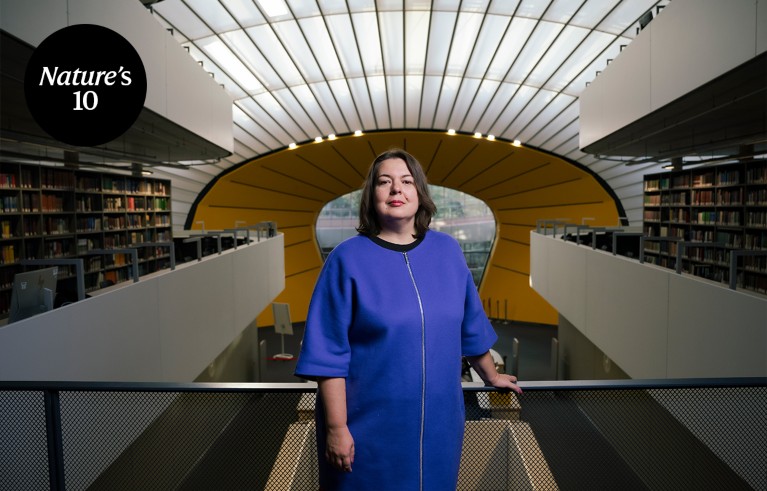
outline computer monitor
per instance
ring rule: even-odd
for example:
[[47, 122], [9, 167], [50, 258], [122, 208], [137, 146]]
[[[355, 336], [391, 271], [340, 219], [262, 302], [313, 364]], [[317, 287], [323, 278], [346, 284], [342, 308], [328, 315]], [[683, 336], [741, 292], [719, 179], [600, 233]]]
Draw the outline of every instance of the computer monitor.
[[11, 302], [8, 321], [9, 324], [53, 309], [57, 283], [58, 267], [50, 267], [15, 274], [11, 297]]

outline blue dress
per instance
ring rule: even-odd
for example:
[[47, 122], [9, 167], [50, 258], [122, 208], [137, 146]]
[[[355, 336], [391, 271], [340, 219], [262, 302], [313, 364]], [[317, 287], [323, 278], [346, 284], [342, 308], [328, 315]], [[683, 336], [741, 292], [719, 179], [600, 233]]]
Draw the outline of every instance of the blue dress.
[[453, 238], [440, 232], [428, 231], [420, 242], [410, 250], [360, 235], [342, 242], [329, 255], [316, 284], [309, 308], [302, 347], [295, 374], [302, 377], [342, 377], [346, 379], [347, 423], [355, 443], [355, 458], [352, 473], [337, 471], [325, 460], [325, 434], [323, 409], [319, 397], [316, 407], [318, 455], [322, 490], [425, 490], [444, 491], [456, 488], [463, 436], [465, 415], [461, 385], [461, 355], [483, 355], [495, 342], [497, 337], [486, 316], [460, 246]]

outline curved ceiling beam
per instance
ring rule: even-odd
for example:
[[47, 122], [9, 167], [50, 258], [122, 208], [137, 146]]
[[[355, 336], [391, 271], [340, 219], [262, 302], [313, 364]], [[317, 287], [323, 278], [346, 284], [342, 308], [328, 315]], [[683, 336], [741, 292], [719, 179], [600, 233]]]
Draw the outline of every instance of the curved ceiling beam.
[[[379, 153], [394, 147], [406, 149], [422, 162], [430, 183], [459, 190], [481, 199], [491, 208], [496, 220], [496, 237], [480, 287], [480, 294], [490, 316], [527, 322], [557, 324], [556, 312], [529, 286], [529, 233], [540, 219], [564, 218], [579, 224], [585, 216], [594, 219], [588, 223], [595, 226], [615, 226], [623, 215], [620, 202], [602, 180], [578, 164], [534, 148], [513, 146], [509, 142], [443, 132], [401, 130], [342, 136], [330, 141], [303, 144], [294, 149], [280, 150], [244, 163], [221, 174], [201, 193], [189, 214], [186, 228], [193, 228], [198, 221], [203, 221], [208, 229], [232, 228], [237, 221], [252, 224], [267, 220], [275, 221], [280, 232], [285, 234], [285, 262], [286, 288], [277, 301], [290, 303], [293, 321], [304, 321], [315, 281], [323, 264], [315, 232], [316, 221], [323, 206], [338, 197], [360, 188], [370, 164]], [[258, 325], [272, 325], [271, 313], [267, 311], [259, 317]]]

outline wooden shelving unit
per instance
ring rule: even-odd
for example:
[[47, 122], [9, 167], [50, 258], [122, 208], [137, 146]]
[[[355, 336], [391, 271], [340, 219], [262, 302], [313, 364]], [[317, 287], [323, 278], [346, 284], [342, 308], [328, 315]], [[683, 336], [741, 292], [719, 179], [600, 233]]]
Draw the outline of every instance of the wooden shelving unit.
[[[129, 259], [126, 254], [95, 254], [91, 251], [126, 247], [145, 242], [172, 242], [170, 181], [110, 173], [13, 163], [0, 163], [0, 290], [0, 317], [7, 315], [14, 274], [27, 268], [18, 262], [23, 259], [84, 258], [86, 291], [92, 291], [107, 283], [116, 283], [131, 279]], [[169, 248], [140, 247], [139, 252], [139, 272], [143, 275], [169, 266]], [[58, 296], [65, 298], [74, 283], [73, 272], [65, 267], [59, 274]]]
[[[767, 162], [756, 160], [712, 167], [704, 167], [646, 175], [644, 179], [644, 201], [643, 232], [646, 237], [673, 237], [681, 241], [706, 244], [686, 244], [682, 257], [682, 271], [725, 283], [730, 283], [730, 255], [734, 250], [767, 251]], [[767, 295], [767, 255], [745, 255], [739, 258], [736, 271], [738, 287]], [[644, 244], [646, 261], [675, 269], [678, 242], [649, 240]]]

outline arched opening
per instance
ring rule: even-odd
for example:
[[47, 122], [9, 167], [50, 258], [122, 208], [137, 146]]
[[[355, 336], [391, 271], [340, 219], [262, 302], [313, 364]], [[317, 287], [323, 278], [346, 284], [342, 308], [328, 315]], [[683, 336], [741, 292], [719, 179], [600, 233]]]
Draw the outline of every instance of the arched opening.
[[[441, 186], [429, 185], [431, 195], [437, 207], [437, 213], [432, 220], [431, 228], [451, 235], [458, 241], [462, 248], [476, 285], [479, 285], [487, 263], [495, 236], [496, 224], [492, 211], [483, 201], [464, 192]], [[322, 209], [316, 223], [316, 236], [323, 260], [338, 243], [357, 233], [360, 191], [356, 190], [330, 201]]]

